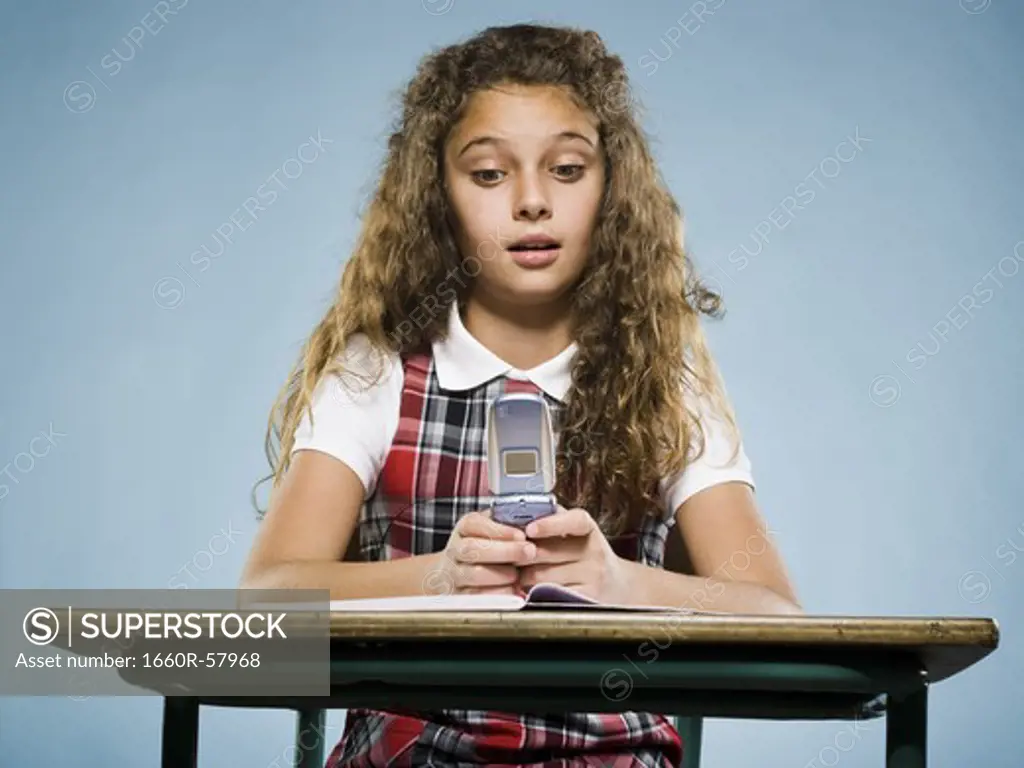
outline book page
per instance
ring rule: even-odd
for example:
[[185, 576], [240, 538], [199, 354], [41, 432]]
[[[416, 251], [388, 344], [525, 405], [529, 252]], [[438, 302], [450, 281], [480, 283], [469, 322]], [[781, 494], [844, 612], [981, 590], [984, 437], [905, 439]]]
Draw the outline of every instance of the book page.
[[552, 583], [539, 583], [530, 589], [526, 597], [526, 608], [538, 604], [549, 604], [553, 603], [574, 605], [579, 604], [588, 604], [595, 605], [599, 602], [570, 588]]
[[551, 583], [538, 583], [528, 592], [523, 610], [570, 610], [574, 609], [649, 612], [678, 612], [693, 613], [690, 610], [666, 606], [646, 606], [604, 603], [597, 601], [570, 588]]
[[330, 602], [330, 612], [421, 612], [444, 611], [514, 611], [521, 610], [525, 602], [523, 598], [514, 595], [492, 594], [454, 594], [437, 596], [429, 595], [395, 596], [397, 597], [336, 600]]
[[598, 610], [644, 612], [694, 612], [685, 609], [663, 606], [641, 606], [601, 603], [570, 588], [552, 583], [540, 583], [531, 588], [525, 598], [513, 595], [487, 594], [420, 595], [341, 600], [330, 601], [331, 612], [427, 612], [450, 611], [509, 611], [532, 610]]

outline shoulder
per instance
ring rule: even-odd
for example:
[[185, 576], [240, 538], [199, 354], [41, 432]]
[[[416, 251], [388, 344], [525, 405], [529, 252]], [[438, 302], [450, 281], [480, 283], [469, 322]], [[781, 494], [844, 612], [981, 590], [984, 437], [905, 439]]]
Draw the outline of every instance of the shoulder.
[[330, 455], [348, 465], [359, 477], [367, 494], [371, 493], [397, 428], [404, 379], [403, 362], [398, 354], [374, 346], [363, 333], [350, 338], [345, 348], [326, 368], [311, 395], [309, 406], [300, 417], [291, 451], [316, 450]]
[[667, 513], [671, 516], [689, 498], [702, 490], [726, 482], [742, 482], [754, 488], [754, 481], [751, 462], [746, 452], [738, 426], [733, 418], [733, 423], [708, 396], [695, 394], [689, 389], [684, 394], [686, 405], [699, 431], [691, 435], [690, 454], [692, 458], [681, 471], [661, 480], [660, 488]]
[[358, 333], [349, 339], [344, 349], [326, 367], [313, 391], [311, 405], [315, 415], [318, 409], [325, 411], [357, 408], [362, 411], [386, 405], [395, 395], [400, 394], [404, 378], [402, 359], [397, 354], [374, 346], [364, 334]]

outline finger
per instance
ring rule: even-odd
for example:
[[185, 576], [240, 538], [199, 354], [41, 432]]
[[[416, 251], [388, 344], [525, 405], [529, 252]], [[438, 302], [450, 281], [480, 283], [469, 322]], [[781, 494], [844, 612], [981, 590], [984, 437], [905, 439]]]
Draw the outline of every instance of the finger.
[[526, 562], [530, 565], [555, 564], [574, 562], [584, 558], [588, 543], [588, 537], [570, 536], [564, 538], [560, 537], [546, 538], [537, 541], [535, 555]]
[[456, 589], [479, 587], [494, 587], [514, 585], [518, 579], [518, 569], [514, 566], [483, 564], [475, 564], [471, 565], [459, 565], [455, 567]]
[[465, 537], [477, 537], [498, 540], [525, 540], [525, 534], [521, 529], [511, 526], [505, 525], [494, 520], [490, 516], [490, 509], [467, 514], [457, 522], [455, 529], [459, 534]]
[[553, 514], [532, 522], [527, 526], [525, 532], [528, 538], [534, 539], [558, 536], [585, 536], [596, 529], [596, 524], [588, 512], [580, 508], [566, 509], [559, 507], [558, 511]]
[[531, 542], [523, 541], [503, 541], [474, 537], [461, 537], [452, 549], [453, 559], [458, 563], [515, 564], [532, 560], [536, 556], [537, 545]]

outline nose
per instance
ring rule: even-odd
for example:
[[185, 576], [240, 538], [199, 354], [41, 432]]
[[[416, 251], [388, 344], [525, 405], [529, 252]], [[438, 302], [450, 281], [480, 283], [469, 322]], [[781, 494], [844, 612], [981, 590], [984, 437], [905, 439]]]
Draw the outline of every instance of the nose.
[[517, 196], [515, 202], [514, 218], [518, 221], [538, 221], [550, 218], [552, 212], [550, 202], [539, 179], [522, 176], [517, 189]]

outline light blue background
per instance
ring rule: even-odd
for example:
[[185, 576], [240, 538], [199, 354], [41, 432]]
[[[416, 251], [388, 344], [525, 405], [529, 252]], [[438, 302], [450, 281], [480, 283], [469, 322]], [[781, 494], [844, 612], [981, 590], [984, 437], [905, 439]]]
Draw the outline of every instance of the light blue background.
[[[688, 242], [701, 269], [722, 287], [730, 313], [708, 328], [754, 462], [759, 497], [810, 613], [989, 615], [1000, 620], [1004, 645], [980, 666], [931, 690], [930, 755], [936, 766], [1018, 767], [1024, 747], [1016, 682], [1024, 673], [1021, 631], [1024, 570], [1011, 546], [1024, 550], [1024, 474], [1021, 470], [1024, 263], [1021, 203], [1024, 9], [1010, 0], [955, 0], [849, 3], [728, 1], [700, 22], [685, 3], [418, 2], [189, 2], [163, 24], [148, 2], [121, 0], [86, 5], [4, 2], [0, 11], [2, 220], [0, 468], [11, 462], [51, 426], [62, 435], [44, 456], [11, 467], [0, 509], [0, 578], [4, 587], [234, 587], [256, 526], [247, 494], [265, 468], [262, 443], [268, 409], [302, 342], [329, 301], [382, 155], [392, 101], [423, 53], [492, 24], [541, 18], [595, 28], [630, 65], [666, 176], [688, 215]], [[25, 698], [0, 701], [0, 765], [158, 766], [161, 708], [157, 698]], [[881, 765], [885, 723], [875, 720], [853, 741], [845, 724], [711, 721], [706, 729], [705, 764], [797, 768], [841, 760], [844, 768]], [[202, 715], [200, 765], [283, 766], [294, 728], [289, 713], [216, 710]], [[332, 142], [203, 273], [188, 260], [238, 208], [316, 132]], [[158, 307], [153, 287], [168, 276], [157, 298], [183, 290], [180, 306]], [[774, 211], [789, 194], [807, 203], [793, 218]], [[103, 57], [130, 55], [130, 33], [142, 41], [116, 74]], [[970, 316], [956, 307], [972, 291], [979, 300]], [[843, 141], [857, 130], [866, 140], [856, 154]], [[330, 738], [340, 737], [342, 713], [331, 713]]]

